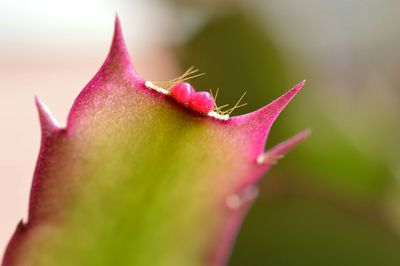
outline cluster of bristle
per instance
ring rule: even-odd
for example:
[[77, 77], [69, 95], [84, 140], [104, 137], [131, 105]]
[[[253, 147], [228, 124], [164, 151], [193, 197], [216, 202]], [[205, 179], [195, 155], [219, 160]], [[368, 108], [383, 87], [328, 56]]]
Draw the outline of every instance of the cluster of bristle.
[[219, 89], [216, 90], [215, 95], [210, 88], [210, 92], [203, 91], [197, 92], [195, 90], [187, 81], [200, 76], [205, 75], [205, 73], [199, 73], [199, 70], [192, 66], [181, 75], [178, 77], [168, 81], [154, 82], [147, 81], [145, 85], [149, 88], [164, 94], [169, 95], [182, 104], [199, 113], [222, 120], [227, 120], [234, 110], [246, 105], [246, 103], [240, 104], [246, 93], [244, 93], [233, 107], [228, 108], [229, 104], [218, 106], [216, 101], [219, 93]]
[[168, 81], [153, 82], [153, 84], [154, 84], [161, 87], [165, 87], [169, 88], [178, 83], [179, 83], [191, 80], [192, 79], [205, 75], [204, 71], [199, 73], [199, 70], [194, 68], [195, 67], [191, 66], [181, 75], [175, 78]]
[[[229, 104], [226, 104], [219, 106], [216, 104], [214, 110], [217, 113], [223, 116], [226, 115], [230, 116], [235, 109], [236, 111], [236, 109], [244, 106], [248, 104], [246, 103], [242, 103], [241, 105], [241, 102], [246, 94], [246, 91], [239, 99], [234, 106], [228, 109], [225, 109], [229, 107]], [[216, 103], [217, 101], [219, 90], [219, 88], [217, 88], [215, 94], [215, 96], [212, 89], [210, 89], [210, 94], [214, 99]]]

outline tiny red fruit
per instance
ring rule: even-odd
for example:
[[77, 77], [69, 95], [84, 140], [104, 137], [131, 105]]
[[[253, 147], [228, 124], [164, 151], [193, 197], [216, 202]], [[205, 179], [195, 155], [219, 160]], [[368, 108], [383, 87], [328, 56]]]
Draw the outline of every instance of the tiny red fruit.
[[214, 99], [209, 92], [197, 92], [192, 95], [192, 96], [189, 102], [189, 106], [195, 111], [202, 113], [208, 113], [214, 109], [215, 103]]
[[170, 95], [177, 101], [183, 104], [187, 105], [189, 102], [191, 98], [195, 93], [195, 91], [193, 87], [188, 83], [184, 82], [180, 82], [175, 84], [170, 88]]

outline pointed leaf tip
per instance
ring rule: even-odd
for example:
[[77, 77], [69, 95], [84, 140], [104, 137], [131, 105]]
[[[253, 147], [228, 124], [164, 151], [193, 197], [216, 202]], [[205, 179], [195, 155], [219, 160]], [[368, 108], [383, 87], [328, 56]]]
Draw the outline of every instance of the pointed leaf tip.
[[109, 54], [109, 59], [113, 61], [114, 60], [121, 60], [120, 63], [124, 63], [126, 65], [130, 65], [130, 62], [129, 57], [124, 38], [122, 31], [121, 23], [119, 18], [116, 14], [114, 28], [114, 33], [112, 42]]
[[231, 118], [231, 124], [235, 126], [241, 127], [241, 131], [248, 136], [248, 139], [255, 145], [254, 148], [255, 156], [263, 151], [266, 140], [273, 123], [282, 111], [305, 84], [305, 80], [303, 80], [283, 95], [269, 104], [251, 113]]
[[[101, 69], [100, 73], [108, 72], [115, 73], [124, 73], [128, 75], [135, 86], [139, 86], [140, 87], [144, 85], [144, 80], [138, 75], [133, 66], [131, 62], [129, 54], [125, 41], [120, 20], [117, 14], [115, 18], [113, 41], [107, 58]], [[120, 71], [114, 71], [118, 69]]]
[[0, 260], [0, 265], [3, 266], [15, 265], [15, 260], [19, 255], [17, 251], [17, 249], [20, 244], [23, 240], [24, 234], [27, 228], [25, 223], [21, 220], [18, 224], [6, 248], [3, 258], [2, 263]]
[[288, 91], [283, 95], [264, 107], [261, 108], [251, 113], [244, 115], [232, 118], [233, 120], [237, 120], [237, 122], [243, 123], [247, 123], [253, 121], [258, 123], [273, 122], [281, 112], [304, 85], [305, 84], [305, 80], [296, 85]]
[[115, 18], [114, 28], [113, 45], [125, 48], [125, 43], [122, 31], [120, 19], [119, 18], [117, 14]]
[[58, 122], [53, 116], [45, 104], [36, 96], [35, 97], [35, 102], [39, 115], [42, 133], [43, 136], [49, 136], [53, 134], [53, 133], [61, 128], [60, 124]]
[[131, 62], [129, 54], [123, 36], [121, 24], [118, 15], [115, 16], [114, 33], [110, 49], [105, 61], [99, 70], [96, 74], [83, 89], [74, 102], [69, 114], [67, 121], [67, 129], [72, 130], [75, 121], [87, 110], [89, 106], [94, 106], [95, 98], [101, 94], [101, 91], [106, 91], [114, 96], [117, 90], [124, 90], [124, 87], [133, 85], [134, 88], [144, 88], [145, 81], [139, 75], [135, 70]]
[[127, 48], [125, 42], [119, 17], [116, 15], [115, 19], [114, 28], [114, 32], [110, 49], [107, 57], [102, 67], [99, 72], [100, 73], [104, 72], [108, 70], [111, 72], [114, 70], [120, 70], [120, 72], [124, 72], [124, 71], [128, 70], [128, 72], [132, 71], [132, 66]]
[[274, 119], [278, 116], [283, 109], [284, 109], [297, 93], [301, 90], [305, 83], [305, 79], [303, 81], [299, 83], [283, 95], [265, 107], [259, 110], [263, 110], [265, 112], [261, 112], [259, 113], [263, 113], [264, 117], [265, 115], [269, 115], [270, 113], [275, 114]]
[[280, 159], [289, 151], [295, 147], [298, 144], [311, 135], [312, 131], [311, 132], [310, 128], [299, 133], [285, 141], [281, 143], [280, 143], [268, 151], [264, 153], [257, 158], [257, 163], [260, 164], [266, 164], [270, 165], [274, 164]]

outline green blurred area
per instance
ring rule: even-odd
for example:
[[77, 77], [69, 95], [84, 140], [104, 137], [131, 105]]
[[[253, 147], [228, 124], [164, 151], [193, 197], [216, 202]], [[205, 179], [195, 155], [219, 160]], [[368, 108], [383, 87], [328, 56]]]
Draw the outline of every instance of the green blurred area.
[[230, 265], [333, 265], [346, 265], [350, 266], [357, 265], [387, 265], [399, 265], [400, 259], [400, 244], [397, 238], [393, 237], [388, 231], [368, 220], [336, 206], [311, 199], [306, 199], [299, 197], [290, 197], [280, 200], [261, 200], [250, 214], [245, 223], [244, 229], [240, 235]]
[[[399, 90], [390, 85], [389, 78], [371, 67], [370, 63], [358, 58], [360, 52], [351, 45], [345, 46], [341, 52], [331, 51], [342, 56], [320, 56], [326, 62], [319, 68], [317, 55], [308, 59], [307, 49], [293, 49], [296, 45], [282, 45], [279, 28], [272, 31], [265, 25], [265, 21], [246, 8], [222, 4], [217, 7], [225, 12], [210, 12], [208, 17], [191, 38], [175, 50], [183, 70], [192, 65], [206, 72], [206, 76], [190, 81], [196, 88], [204, 90], [219, 88], [218, 101], [220, 105], [228, 103], [232, 106], [246, 90], [245, 100], [248, 104], [234, 113], [239, 114], [254, 110], [271, 101], [302, 80], [308, 79], [304, 89], [286, 109], [273, 127], [267, 146], [271, 146], [305, 128], [311, 128], [314, 134], [298, 147], [269, 172], [260, 184], [262, 195], [252, 210], [239, 235], [231, 260], [230, 265], [400, 265], [400, 240], [397, 228], [400, 222], [396, 217], [397, 208], [400, 204], [395, 198], [398, 185], [396, 178], [398, 151], [397, 137], [400, 132], [399, 109], [392, 97], [398, 96]], [[338, 61], [346, 67], [346, 52], [351, 67], [353, 56], [357, 59], [353, 69], [334, 69]], [[321, 42], [311, 38], [299, 41], [299, 46]], [[196, 9], [211, 5], [192, 2]], [[296, 21], [286, 21], [292, 27], [296, 27]], [[331, 59], [333, 67], [323, 68], [324, 64], [329, 66]], [[318, 23], [317, 15], [314, 23]]]

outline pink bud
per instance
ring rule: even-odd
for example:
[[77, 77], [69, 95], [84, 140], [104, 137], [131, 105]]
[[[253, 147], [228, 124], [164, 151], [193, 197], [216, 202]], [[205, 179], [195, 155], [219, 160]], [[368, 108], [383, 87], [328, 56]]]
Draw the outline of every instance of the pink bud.
[[184, 82], [180, 82], [175, 84], [170, 88], [170, 95], [177, 101], [183, 104], [188, 104], [192, 96], [194, 95], [195, 91], [193, 87], [188, 83]]
[[192, 95], [192, 96], [189, 102], [189, 106], [195, 111], [199, 112], [200, 113], [207, 113], [213, 110], [215, 103], [214, 98], [207, 92], [197, 92]]

